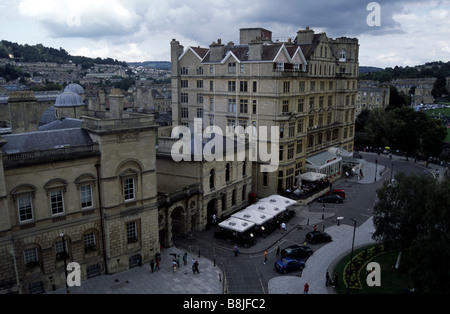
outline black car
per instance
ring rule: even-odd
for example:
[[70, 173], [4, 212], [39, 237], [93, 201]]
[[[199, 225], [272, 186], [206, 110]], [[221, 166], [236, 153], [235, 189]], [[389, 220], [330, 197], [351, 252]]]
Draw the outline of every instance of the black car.
[[312, 231], [307, 234], [305, 239], [306, 239], [307, 242], [313, 244], [323, 242], [328, 242], [332, 241], [332, 236], [327, 233], [319, 231]]
[[318, 198], [318, 201], [324, 203], [341, 203], [343, 202], [343, 198], [340, 196], [336, 194], [331, 194], [333, 195], [325, 195]]
[[310, 247], [306, 246], [293, 245], [281, 250], [281, 253], [280, 251], [282, 257], [286, 257], [303, 258], [311, 256], [313, 253], [312, 249]]

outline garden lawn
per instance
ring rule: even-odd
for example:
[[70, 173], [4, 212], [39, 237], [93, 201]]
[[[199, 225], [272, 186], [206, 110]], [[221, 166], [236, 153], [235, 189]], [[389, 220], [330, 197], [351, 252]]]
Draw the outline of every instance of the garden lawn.
[[[409, 272], [413, 264], [410, 252], [403, 252], [400, 262], [400, 266], [398, 270], [394, 268], [398, 255], [398, 251], [393, 251], [384, 253], [367, 262], [376, 262], [380, 264], [381, 270], [381, 287], [369, 287], [366, 282], [367, 275], [365, 270], [366, 268], [365, 264], [360, 274], [360, 280], [362, 285], [362, 289], [350, 289], [349, 294], [405, 294], [407, 290], [414, 287]], [[347, 293], [347, 290], [342, 279], [343, 275], [343, 269], [350, 259], [350, 254], [341, 260], [336, 266], [334, 271], [337, 271], [339, 275], [339, 284], [336, 289], [336, 293], [341, 294]], [[355, 256], [369, 247], [365, 247], [359, 249], [354, 252], [354, 256]]]

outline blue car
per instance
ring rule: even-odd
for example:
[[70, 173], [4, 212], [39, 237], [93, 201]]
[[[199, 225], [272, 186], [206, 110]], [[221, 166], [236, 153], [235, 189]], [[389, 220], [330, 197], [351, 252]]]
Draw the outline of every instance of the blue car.
[[305, 266], [305, 262], [300, 259], [298, 259], [290, 257], [285, 257], [275, 262], [274, 266], [276, 271], [277, 271], [284, 274], [287, 272], [297, 270], [302, 270]]

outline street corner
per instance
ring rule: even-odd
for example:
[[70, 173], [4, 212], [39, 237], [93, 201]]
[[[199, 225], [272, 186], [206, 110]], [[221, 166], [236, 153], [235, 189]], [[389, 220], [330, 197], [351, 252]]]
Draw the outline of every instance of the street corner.
[[268, 281], [268, 294], [299, 294], [303, 293], [303, 289], [302, 280], [300, 276], [277, 276]]

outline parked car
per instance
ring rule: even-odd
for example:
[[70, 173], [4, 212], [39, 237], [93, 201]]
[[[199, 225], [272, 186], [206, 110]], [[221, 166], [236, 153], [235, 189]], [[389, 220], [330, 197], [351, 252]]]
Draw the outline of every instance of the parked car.
[[319, 231], [310, 231], [306, 236], [305, 240], [309, 243], [313, 244], [323, 242], [328, 242], [332, 241], [332, 236], [327, 233]]
[[277, 260], [274, 265], [276, 271], [284, 274], [287, 272], [297, 270], [301, 270], [305, 267], [305, 263], [300, 259], [293, 258], [289, 257], [285, 257], [280, 260]]
[[343, 198], [341, 196], [337, 195], [324, 195], [318, 198], [318, 202], [325, 203], [341, 203], [343, 202]]
[[344, 199], [344, 201], [346, 197], [345, 192], [343, 189], [334, 189], [325, 193], [325, 196], [332, 195], [338, 195]]
[[281, 250], [281, 256], [284, 257], [304, 258], [311, 256], [313, 253], [312, 249], [307, 246], [293, 245]]

